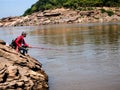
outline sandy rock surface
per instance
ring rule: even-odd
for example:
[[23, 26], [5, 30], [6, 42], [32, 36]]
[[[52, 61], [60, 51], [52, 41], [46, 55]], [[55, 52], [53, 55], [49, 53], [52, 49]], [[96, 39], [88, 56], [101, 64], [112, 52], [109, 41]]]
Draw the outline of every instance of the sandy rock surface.
[[48, 77], [46, 73], [42, 70], [42, 64], [35, 59], [29, 56], [24, 56], [16, 52], [15, 50], [8, 46], [6, 46], [4, 41], [2, 40], [0, 40], [0, 90], [48, 90]]

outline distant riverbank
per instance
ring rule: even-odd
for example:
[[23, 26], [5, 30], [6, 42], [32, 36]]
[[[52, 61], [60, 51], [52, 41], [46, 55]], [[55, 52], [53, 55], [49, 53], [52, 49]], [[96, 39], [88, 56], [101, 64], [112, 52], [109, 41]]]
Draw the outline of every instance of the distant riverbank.
[[120, 22], [120, 8], [118, 7], [111, 7], [113, 8], [107, 7], [101, 7], [103, 8], [99, 7], [95, 8], [96, 7], [92, 8], [89, 7], [84, 9], [78, 10], [72, 10], [70, 9], [60, 8], [52, 10], [46, 10], [42, 12], [41, 11], [34, 13], [30, 15], [25, 16], [9, 17], [4, 18], [0, 19], [0, 27], [13, 26], [37, 26], [42, 25], [53, 24], [70, 23], [87, 23], [102, 22], [100, 23], [107, 22]]

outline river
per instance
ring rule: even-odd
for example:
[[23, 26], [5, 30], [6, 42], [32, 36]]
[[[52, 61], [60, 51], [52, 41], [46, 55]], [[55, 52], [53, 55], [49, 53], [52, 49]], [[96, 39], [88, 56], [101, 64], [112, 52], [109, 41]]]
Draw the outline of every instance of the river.
[[91, 23], [87, 24], [68, 24], [52, 25], [34, 26], [24, 27], [26, 26], [20, 27], [10, 27], [0, 28], [0, 39], [1, 39], [9, 43], [10, 43], [12, 39], [16, 38], [17, 36], [21, 34], [22, 30], [28, 33], [27, 37], [25, 38], [26, 42], [35, 47], [40, 47], [38, 48], [33, 48], [29, 49], [29, 54], [41, 62], [43, 66], [44, 71], [45, 70], [49, 77], [49, 85], [50, 89], [48, 90], [120, 90], [120, 23]]

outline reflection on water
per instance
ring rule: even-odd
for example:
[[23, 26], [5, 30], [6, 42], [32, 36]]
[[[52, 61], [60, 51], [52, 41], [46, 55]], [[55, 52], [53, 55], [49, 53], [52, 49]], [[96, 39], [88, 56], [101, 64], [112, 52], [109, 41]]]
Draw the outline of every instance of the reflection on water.
[[55, 45], [65, 45], [69, 46], [73, 45], [77, 46], [75, 45], [81, 45], [85, 43], [92, 43], [96, 45], [101, 44], [108, 44], [106, 43], [113, 44], [111, 43], [116, 44], [120, 43], [119, 42], [118, 39], [119, 41], [119, 36], [120, 30], [118, 30], [120, 27], [119, 25], [116, 24], [112, 25], [105, 25], [87, 26], [88, 27], [76, 25], [72, 26], [66, 26], [58, 27], [60, 26], [52, 27], [47, 27], [47, 28], [45, 27], [41, 29], [42, 28], [37, 28], [36, 30], [32, 31], [31, 30], [31, 35], [41, 35], [40, 40], [44, 41], [44, 43], [49, 43]]
[[[51, 25], [36, 27], [28, 27], [4, 28], [0, 28], [0, 38], [4, 40], [9, 41], [14, 37], [20, 33], [20, 32], [25, 31], [28, 33], [28, 37], [26, 39], [31, 45], [36, 46], [47, 48], [60, 49], [62, 49], [62, 51], [56, 50], [50, 50], [30, 49], [30, 55], [38, 59], [43, 65], [43, 67], [46, 71], [49, 76], [49, 80], [50, 90], [120, 90], [120, 58], [119, 60], [120, 52], [120, 24], [118, 23], [110, 24], [112, 23], [107, 23], [101, 24], [93, 23], [91, 24], [75, 24], [55, 25]], [[6, 36], [2, 35], [4, 34], [8, 36]]]

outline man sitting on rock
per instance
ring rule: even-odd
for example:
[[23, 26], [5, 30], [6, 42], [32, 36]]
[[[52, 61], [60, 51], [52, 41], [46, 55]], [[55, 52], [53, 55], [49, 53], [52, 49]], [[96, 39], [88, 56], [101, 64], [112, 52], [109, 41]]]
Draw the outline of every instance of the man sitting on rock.
[[13, 41], [11, 46], [18, 52], [19, 52], [24, 55], [27, 55], [28, 51], [28, 47], [32, 47], [26, 43], [24, 39], [24, 36], [25, 38], [27, 34], [25, 33], [27, 32], [22, 32], [20, 36], [19, 36]]

